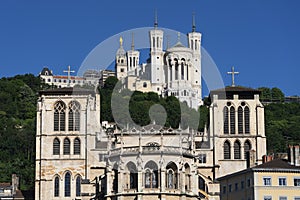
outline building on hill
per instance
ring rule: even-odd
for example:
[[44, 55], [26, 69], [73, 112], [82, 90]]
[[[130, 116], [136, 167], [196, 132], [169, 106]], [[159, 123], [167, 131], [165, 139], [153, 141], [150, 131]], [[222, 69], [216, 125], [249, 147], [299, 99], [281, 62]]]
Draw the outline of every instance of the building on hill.
[[19, 188], [19, 177], [16, 176], [16, 174], [12, 174], [12, 182], [10, 183], [0, 183], [0, 200], [24, 200], [24, 197], [22, 193], [18, 188]]
[[252, 200], [260, 199], [267, 200], [277, 199], [282, 200], [289, 200], [287, 199], [300, 200], [300, 173], [299, 150], [299, 146], [294, 147], [290, 147], [290, 152], [292, 156], [290, 160], [278, 159], [272, 160], [268, 162], [234, 173], [221, 177], [218, 179], [220, 182], [220, 199], [223, 200], [239, 199]]
[[44, 83], [55, 86], [58, 88], [70, 87], [74, 87], [76, 85], [82, 86], [85, 85], [97, 86], [99, 83], [101, 87], [102, 86], [104, 85], [106, 79], [110, 76], [115, 76], [115, 73], [109, 70], [103, 70], [99, 71], [95, 70], [88, 70], [84, 72], [83, 76], [73, 76], [70, 74], [75, 72], [70, 69], [70, 65], [68, 69], [69, 70], [63, 71], [69, 75], [54, 75], [52, 71], [48, 67], [44, 67], [40, 73], [40, 77]]
[[201, 33], [196, 32], [194, 22], [193, 25], [192, 32], [188, 33], [188, 47], [184, 46], [179, 40], [175, 45], [165, 50], [163, 46], [164, 32], [157, 27], [157, 21], [154, 27], [149, 33], [150, 45], [150, 55], [149, 62], [140, 64], [139, 59], [140, 52], [134, 49], [134, 42], [132, 38], [131, 50], [126, 51], [123, 49], [123, 39], [120, 37], [120, 47], [116, 53], [116, 62], [115, 69], [117, 78], [122, 81], [124, 87], [133, 91], [151, 92], [155, 92], [162, 96], [176, 96], [181, 102], [185, 102], [190, 107], [196, 109], [202, 104], [201, 68]]

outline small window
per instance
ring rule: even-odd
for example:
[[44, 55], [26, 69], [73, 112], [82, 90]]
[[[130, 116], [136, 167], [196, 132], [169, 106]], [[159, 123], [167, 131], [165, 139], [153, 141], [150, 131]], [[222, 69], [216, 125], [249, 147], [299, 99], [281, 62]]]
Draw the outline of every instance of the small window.
[[230, 183], [228, 190], [228, 192], [231, 192], [232, 190], [232, 185]]
[[279, 181], [279, 185], [282, 186], [286, 186], [286, 178], [285, 177], [281, 177], [277, 180]]
[[123, 72], [124, 72], [124, 68], [121, 68], [120, 71]]
[[226, 186], [223, 186], [223, 194], [227, 193], [226, 192]]
[[70, 155], [70, 140], [67, 138], [64, 139], [63, 154], [66, 155]]
[[250, 177], [248, 180], [247, 178], [247, 186], [250, 187], [251, 183]]
[[235, 183], [235, 191], [239, 190], [238, 189], [238, 183]]
[[58, 138], [55, 138], [53, 142], [53, 155], [59, 155], [60, 153], [60, 142]]
[[241, 189], [244, 189], [244, 181], [241, 181]]
[[147, 83], [145, 81], [143, 84], [144, 89], [145, 88], [147, 87]]
[[283, 196], [281, 196], [280, 195], [279, 200], [287, 200], [287, 197]]
[[269, 177], [264, 177], [263, 180], [264, 185], [267, 186], [271, 186], [271, 178]]
[[264, 200], [272, 200], [272, 197], [270, 196], [264, 196]]
[[199, 154], [198, 160], [199, 158], [199, 163], [206, 163], [206, 154]]
[[65, 176], [65, 197], [70, 197], [71, 195], [71, 175], [68, 171]]
[[80, 139], [79, 138], [75, 138], [74, 143], [74, 155], [80, 155], [81, 150], [80, 152], [81, 143], [80, 145]]
[[294, 178], [294, 186], [300, 186], [300, 178]]

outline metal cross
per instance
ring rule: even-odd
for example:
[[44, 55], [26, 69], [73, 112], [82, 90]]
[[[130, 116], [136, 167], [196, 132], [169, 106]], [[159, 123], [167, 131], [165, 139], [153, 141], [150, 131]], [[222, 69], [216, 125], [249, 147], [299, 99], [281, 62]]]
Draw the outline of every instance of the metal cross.
[[234, 67], [232, 67], [231, 70], [231, 72], [227, 72], [227, 74], [231, 74], [232, 78], [232, 85], [230, 86], [235, 87], [235, 78], [234, 80], [235, 76], [234, 78], [235, 74], [239, 74], [239, 72], [235, 72], [234, 69]]
[[68, 73], [68, 86], [70, 86], [70, 73], [75, 73], [75, 71], [71, 71], [71, 68], [69, 64], [68, 69], [69, 70], [65, 70], [62, 72]]

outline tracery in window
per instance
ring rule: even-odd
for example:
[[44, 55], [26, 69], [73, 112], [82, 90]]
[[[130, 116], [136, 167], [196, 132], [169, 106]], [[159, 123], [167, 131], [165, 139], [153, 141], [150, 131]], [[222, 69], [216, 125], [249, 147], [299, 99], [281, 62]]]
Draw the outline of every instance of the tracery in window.
[[175, 163], [173, 162], [172, 162], [168, 164], [166, 168], [166, 184], [167, 188], [172, 189], [178, 189], [178, 169]]
[[149, 161], [145, 166], [145, 188], [157, 188], [158, 186], [158, 169], [157, 165], [153, 161]]
[[76, 101], [72, 101], [71, 103], [70, 101], [69, 108], [69, 114], [68, 112], [69, 116], [67, 117], [69, 117], [69, 121], [68, 128], [69, 126], [69, 131], [79, 131], [80, 129], [80, 104]]
[[65, 131], [65, 120], [66, 106], [62, 101], [58, 101], [54, 106], [54, 131]]
[[58, 138], [55, 138], [53, 142], [53, 155], [59, 155], [60, 153], [60, 142]]

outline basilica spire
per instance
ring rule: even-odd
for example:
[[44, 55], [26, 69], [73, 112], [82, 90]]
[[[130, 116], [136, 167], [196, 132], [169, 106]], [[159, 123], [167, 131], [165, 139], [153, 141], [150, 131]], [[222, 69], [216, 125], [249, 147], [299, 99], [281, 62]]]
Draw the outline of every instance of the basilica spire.
[[133, 52], [135, 47], [134, 42], [134, 33], [132, 31], [132, 38], [131, 49]]
[[157, 9], [155, 9], [155, 15], [154, 24], [154, 28], [157, 28], [158, 26], [158, 22], [157, 13]]
[[196, 31], [195, 18], [195, 12], [193, 12], [192, 17], [192, 32], [195, 32]]

